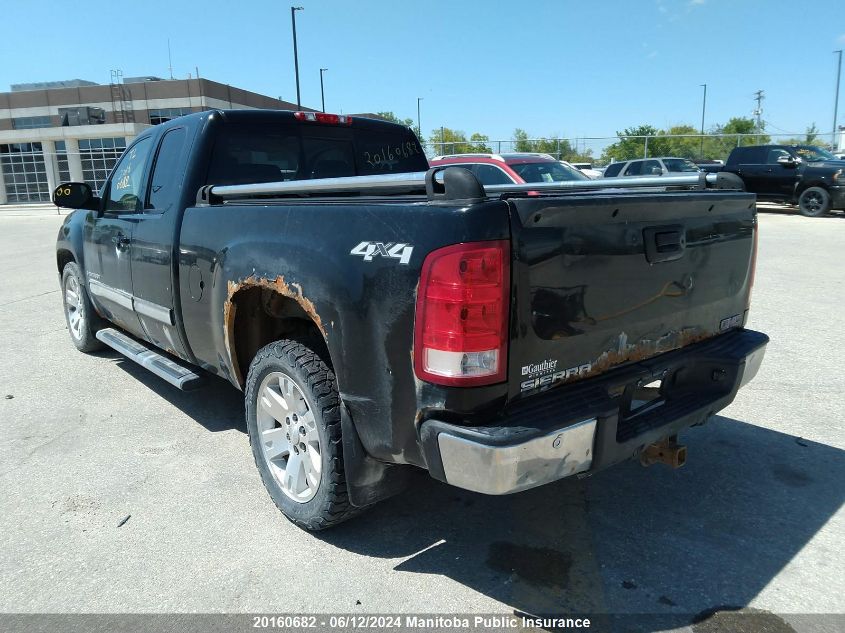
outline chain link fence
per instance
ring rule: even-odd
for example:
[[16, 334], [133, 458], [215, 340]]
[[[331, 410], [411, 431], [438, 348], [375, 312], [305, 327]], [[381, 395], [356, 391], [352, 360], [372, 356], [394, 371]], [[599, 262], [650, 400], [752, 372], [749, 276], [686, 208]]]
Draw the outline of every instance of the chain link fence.
[[759, 133], [741, 134], [684, 134], [678, 135], [662, 134], [643, 136], [581, 137], [544, 138], [467, 141], [426, 142], [422, 144], [429, 157], [455, 154], [484, 153], [538, 152], [550, 155], [559, 160], [568, 160], [572, 162], [588, 162], [600, 165], [619, 160], [665, 156], [674, 156], [693, 159], [725, 161], [732, 148], [739, 146], [763, 144], [805, 144], [831, 148], [831, 134], [819, 134], [815, 139], [807, 141], [805, 133], [781, 134]]

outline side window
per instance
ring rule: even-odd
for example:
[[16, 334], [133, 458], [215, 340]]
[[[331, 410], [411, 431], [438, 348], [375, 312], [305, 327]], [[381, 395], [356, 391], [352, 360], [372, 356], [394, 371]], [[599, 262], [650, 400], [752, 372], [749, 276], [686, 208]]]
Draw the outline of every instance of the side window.
[[604, 173], [605, 177], [613, 177], [618, 175], [626, 163], [622, 162], [616, 162], [618, 163], [613, 163], [609, 165], [606, 169]]
[[300, 141], [298, 135], [292, 134], [283, 126], [278, 130], [252, 126], [226, 125], [215, 145], [206, 184], [227, 185], [235, 185], [249, 183], [285, 181], [297, 179], [300, 166]]
[[662, 168], [660, 162], [656, 160], [647, 160], [642, 163], [641, 175], [662, 175]]
[[748, 147], [744, 148], [737, 148], [735, 151], [737, 156], [733, 162], [737, 164], [762, 164], [766, 162], [766, 148], [762, 147]]
[[107, 211], [140, 211], [142, 204], [142, 185], [145, 165], [152, 147], [151, 138], [147, 137], [137, 142], [126, 151], [112, 172], [105, 207]]
[[473, 166], [473, 171], [481, 184], [486, 185], [513, 184], [513, 182], [507, 174], [499, 168], [493, 165], [483, 164], [477, 164]]
[[778, 164], [778, 158], [783, 157], [791, 157], [790, 153], [785, 150], [777, 148], [768, 150], [767, 160], [767, 164]]
[[158, 150], [153, 169], [150, 186], [148, 203], [145, 208], [159, 212], [165, 212], [175, 201], [181, 174], [180, 167], [180, 159], [187, 135], [187, 128], [178, 128], [169, 131], [165, 134]]
[[642, 174], [643, 161], [632, 161], [625, 172], [624, 176], [637, 176]]

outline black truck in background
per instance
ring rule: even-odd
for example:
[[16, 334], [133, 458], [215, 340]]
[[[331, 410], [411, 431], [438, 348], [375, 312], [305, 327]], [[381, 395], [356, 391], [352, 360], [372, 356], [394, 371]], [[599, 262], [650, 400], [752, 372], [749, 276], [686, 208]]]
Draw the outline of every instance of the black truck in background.
[[796, 204], [803, 215], [811, 217], [821, 216], [834, 209], [845, 209], [845, 162], [823, 149], [810, 145], [789, 146], [785, 145], [760, 145], [734, 148], [724, 166], [716, 164], [700, 164], [699, 168], [708, 173], [727, 172], [735, 174], [741, 178], [747, 191], [755, 193], [759, 200]]
[[73, 209], [58, 232], [56, 259], [68, 328], [75, 347], [86, 353], [105, 343], [182, 390], [222, 378], [244, 393], [247, 427], [255, 462], [271, 498], [288, 518], [306, 529], [324, 529], [401, 490], [415, 467], [454, 486], [489, 494], [512, 493], [576, 474], [586, 475], [629, 458], [682, 466], [686, 453], [676, 435], [726, 407], [758, 370], [769, 338], [747, 328], [758, 231], [754, 197], [721, 176], [663, 176], [658, 183], [642, 178], [483, 187], [468, 170], [449, 166], [430, 169], [416, 136], [407, 128], [385, 122], [319, 113], [264, 111], [210, 111], [178, 118], [141, 133], [126, 150], [97, 196], [84, 183], [65, 183], [54, 191], [54, 203]]

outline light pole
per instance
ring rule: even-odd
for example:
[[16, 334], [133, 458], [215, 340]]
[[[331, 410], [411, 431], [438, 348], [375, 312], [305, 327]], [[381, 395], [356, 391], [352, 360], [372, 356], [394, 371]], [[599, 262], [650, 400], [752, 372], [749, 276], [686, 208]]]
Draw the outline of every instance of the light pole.
[[305, 9], [302, 7], [297, 7], [291, 6], [291, 12], [294, 56], [295, 70], [297, 101], [297, 108], [301, 107], [300, 86], [299, 79], [298, 56], [297, 46], [296, 27], [295, 12], [303, 10]]
[[700, 152], [700, 158], [703, 159], [704, 132], [705, 115], [706, 107], [707, 83], [701, 85], [703, 88], [703, 101], [702, 106], [701, 129]]
[[419, 97], [417, 99], [417, 105], [418, 115], [417, 119], [418, 127], [419, 134], [422, 135], [422, 132], [420, 118], [420, 102], [424, 99]]
[[320, 78], [321, 94], [322, 112], [326, 113], [325, 112], [324, 86], [323, 73], [329, 69], [325, 68], [320, 68]]
[[842, 59], [842, 49], [833, 52], [838, 54], [838, 62], [836, 88], [834, 114], [833, 129], [833, 142], [832, 147], [835, 151], [837, 148], [837, 138], [836, 140], [837, 131], [838, 100], [839, 96]]

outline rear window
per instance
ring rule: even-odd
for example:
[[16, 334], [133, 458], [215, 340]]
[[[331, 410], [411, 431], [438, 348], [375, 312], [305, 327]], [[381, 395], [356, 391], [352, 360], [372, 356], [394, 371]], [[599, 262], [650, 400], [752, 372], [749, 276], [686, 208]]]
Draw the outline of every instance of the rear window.
[[604, 173], [605, 177], [613, 177], [618, 175], [622, 168], [626, 164], [623, 162], [611, 163], [606, 169]]
[[663, 159], [664, 164], [668, 171], [673, 173], [678, 172], [684, 173], [689, 172], [696, 172], [700, 171], [699, 167], [689, 160], [683, 159], [674, 159], [671, 158], [667, 159]]
[[565, 166], [558, 162], [539, 162], [537, 163], [525, 163], [508, 165], [527, 183], [560, 182], [566, 181], [588, 180], [587, 176], [576, 170]]
[[215, 144], [207, 180], [209, 184], [225, 185], [310, 179], [425, 171], [428, 167], [427, 160], [416, 138], [411, 132], [401, 129], [384, 131], [360, 129], [340, 127], [284, 123], [276, 126], [229, 124], [223, 128]]

